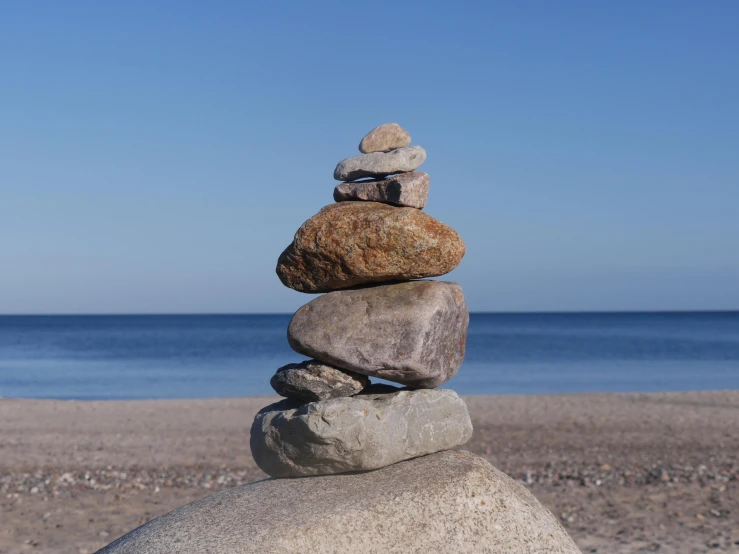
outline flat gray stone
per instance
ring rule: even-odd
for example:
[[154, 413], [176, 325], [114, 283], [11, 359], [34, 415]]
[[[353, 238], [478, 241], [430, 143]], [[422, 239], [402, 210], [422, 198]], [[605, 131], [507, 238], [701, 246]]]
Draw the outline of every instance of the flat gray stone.
[[371, 473], [348, 474], [299, 479], [270, 479], [221, 491], [155, 519], [119, 539], [99, 552], [105, 554], [296, 554], [312, 553], [331, 554], [426, 553], [449, 554], [580, 554], [578, 548], [552, 514], [526, 489], [479, 457], [468, 452], [448, 451], [400, 463]]
[[375, 128], [366, 135], [362, 140], [359, 146], [359, 150], [363, 153], [382, 152], [387, 152], [399, 148], [409, 146], [411, 142], [411, 137], [406, 130], [396, 123], [386, 123]]
[[290, 401], [282, 401], [266, 407], [258, 413], [252, 425], [250, 443], [252, 454], [258, 466], [267, 474], [274, 477], [294, 477], [374, 470], [405, 460], [460, 446], [469, 440], [472, 433], [472, 426], [465, 403], [453, 390], [443, 389], [406, 391], [387, 394], [362, 395], [349, 398], [341, 398], [301, 405]]
[[404, 283], [330, 292], [313, 300], [299, 309], [294, 315], [288, 327], [288, 340], [291, 347], [299, 353], [351, 371], [400, 383], [411, 387], [434, 388], [449, 380], [458, 370], [464, 357], [469, 316], [462, 290], [456, 283], [436, 281], [413, 281]]
[[383, 180], [348, 182], [337, 185], [334, 191], [334, 198], [335, 202], [350, 201], [369, 201], [385, 203], [403, 207], [409, 207], [421, 209], [425, 206], [428, 196], [430, 179], [429, 175], [423, 172], [409, 172], [395, 175]]
[[366, 376], [334, 367], [316, 360], [310, 360], [299, 363], [288, 364], [277, 370], [269, 383], [278, 394], [287, 398], [305, 402], [313, 402], [335, 398], [354, 396], [370, 385], [370, 381]]
[[359, 156], [348, 158], [339, 162], [334, 172], [334, 179], [341, 181], [351, 181], [366, 177], [384, 177], [391, 174], [414, 171], [426, 160], [426, 152], [421, 146], [413, 146], [396, 149], [386, 153], [376, 152]]

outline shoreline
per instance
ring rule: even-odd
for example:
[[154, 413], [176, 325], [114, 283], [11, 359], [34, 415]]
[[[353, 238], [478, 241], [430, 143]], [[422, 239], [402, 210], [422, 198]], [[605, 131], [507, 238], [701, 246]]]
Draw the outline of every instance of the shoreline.
[[[475, 428], [472, 438], [462, 449], [476, 453], [527, 486], [562, 522], [584, 552], [639, 552], [659, 548], [659, 552], [739, 552], [739, 395], [739, 391], [667, 393], [585, 393], [546, 395], [465, 396]], [[248, 443], [250, 424], [256, 411], [279, 397], [263, 396], [224, 399], [68, 401], [0, 398], [0, 554], [27, 552], [89, 553], [149, 519], [222, 488], [251, 482], [265, 477], [252, 460]]]

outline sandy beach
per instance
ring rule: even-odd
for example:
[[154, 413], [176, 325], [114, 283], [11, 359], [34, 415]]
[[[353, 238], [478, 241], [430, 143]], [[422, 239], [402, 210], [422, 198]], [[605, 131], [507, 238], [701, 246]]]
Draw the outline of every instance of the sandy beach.
[[[476, 431], [466, 447], [525, 484], [558, 517], [584, 552], [616, 553], [639, 552], [691, 553], [708, 552], [739, 552], [739, 391], [696, 393], [559, 395], [555, 396], [484, 396], [466, 397]], [[229, 399], [83, 402], [40, 400], [0, 400], [0, 554], [21, 552], [90, 553], [141, 523], [220, 488], [251, 482], [265, 477], [254, 464], [248, 448], [249, 429], [254, 413], [273, 397]]]

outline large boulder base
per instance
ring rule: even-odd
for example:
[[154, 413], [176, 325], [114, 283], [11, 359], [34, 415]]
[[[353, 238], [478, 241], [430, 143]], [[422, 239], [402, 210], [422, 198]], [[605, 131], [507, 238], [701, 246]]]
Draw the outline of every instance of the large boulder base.
[[251, 452], [258, 466], [267, 474], [274, 477], [296, 477], [378, 469], [400, 461], [460, 446], [468, 441], [472, 433], [472, 426], [467, 408], [463, 400], [452, 390], [417, 390], [339, 398], [305, 405], [289, 401], [282, 401], [266, 407], [256, 415], [251, 431]]
[[341, 181], [352, 181], [367, 177], [384, 177], [391, 174], [414, 171], [426, 160], [426, 152], [421, 146], [412, 146], [396, 149], [386, 153], [380, 152], [375, 152], [345, 159], [338, 164], [334, 172], [334, 179]]
[[401, 208], [375, 202], [342, 202], [327, 206], [303, 224], [297, 232], [292, 243], [279, 257], [276, 269], [277, 275], [285, 286], [301, 292], [319, 293], [366, 284], [440, 276], [453, 270], [460, 262], [465, 252], [465, 244], [455, 230], [415, 208]]
[[332, 292], [319, 297], [300, 308], [294, 315], [288, 327], [288, 340], [291, 347], [299, 353], [357, 373], [379, 378], [418, 388], [435, 388], [452, 378], [461, 366], [464, 357], [469, 315], [461, 287], [455, 283], [436, 281], [411, 281], [411, 282]]
[[292, 554], [311, 552], [326, 554], [414, 553], [465, 554], [580, 554], [579, 550], [558, 522], [529, 491], [479, 457], [467, 452], [448, 451], [396, 464], [374, 472], [298, 479], [273, 479], [224, 490], [162, 516], [140, 527], [101, 550], [99, 554]]

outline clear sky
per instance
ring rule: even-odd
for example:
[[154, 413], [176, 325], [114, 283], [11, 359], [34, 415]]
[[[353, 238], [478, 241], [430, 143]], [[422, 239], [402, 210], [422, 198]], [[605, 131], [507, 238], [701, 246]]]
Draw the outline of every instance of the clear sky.
[[78, 2], [0, 2], [0, 313], [247, 312], [290, 312], [312, 297], [285, 289], [274, 274], [275, 261], [302, 222], [332, 200], [332, 171], [339, 160], [357, 154], [357, 143], [368, 130], [383, 122], [398, 121], [429, 154], [422, 169], [432, 176], [427, 213], [456, 228], [467, 243], [467, 257], [449, 277], [463, 285], [472, 311], [739, 309], [739, 3], [735, 1], [511, 2], [190, 2], [174, 1]]

